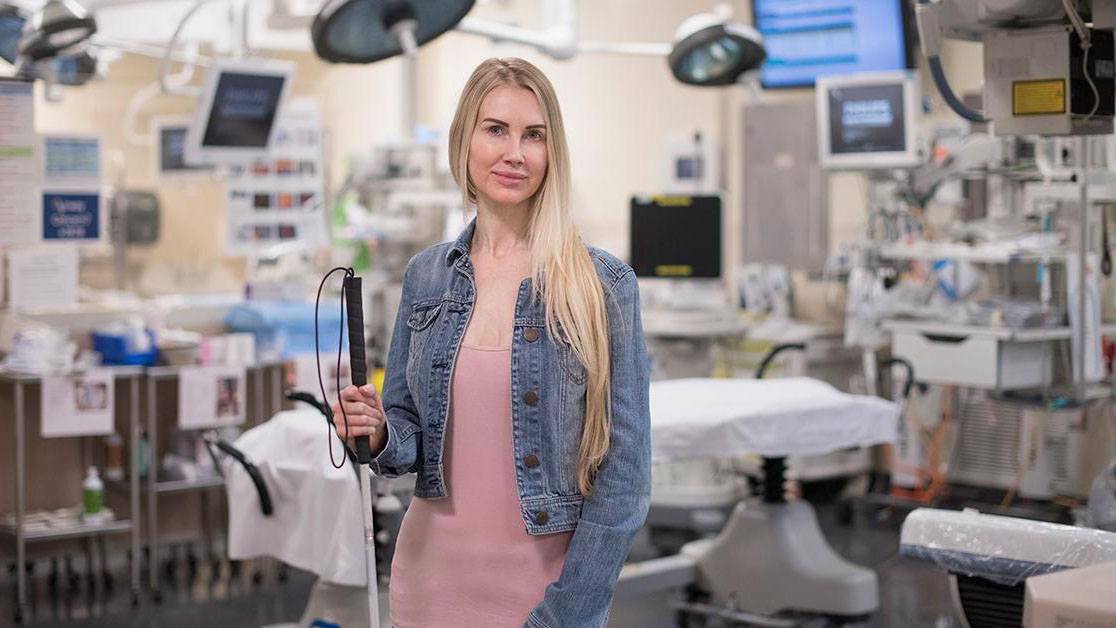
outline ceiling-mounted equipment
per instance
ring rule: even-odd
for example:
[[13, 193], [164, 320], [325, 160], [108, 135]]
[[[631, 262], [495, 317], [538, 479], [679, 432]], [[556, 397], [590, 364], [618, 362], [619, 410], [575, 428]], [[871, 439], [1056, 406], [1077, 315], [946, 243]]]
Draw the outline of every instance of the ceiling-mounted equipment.
[[25, 24], [18, 48], [19, 55], [30, 61], [35, 62], [62, 55], [88, 40], [97, 30], [96, 23], [92, 15], [80, 4], [74, 0], [50, 0]]
[[[995, 135], [1065, 135], [1112, 134], [1116, 103], [1116, 47], [1112, 33], [1116, 23], [1116, 3], [1106, 0], [918, 0], [917, 13], [920, 41], [933, 78], [944, 101], [962, 117], [974, 122], [991, 122]], [[983, 110], [975, 110], [959, 100], [951, 89], [942, 69], [940, 51], [943, 37], [982, 42], [984, 63]]]
[[317, 55], [327, 61], [341, 63], [371, 63], [394, 56], [427, 43], [455, 26], [467, 14], [474, 4], [474, 0], [423, 0], [416, 2], [405, 0], [329, 0], [315, 18], [311, 28], [312, 41]]
[[185, 147], [185, 162], [198, 165], [228, 163], [264, 157], [272, 145], [276, 133], [278, 120], [293, 78], [294, 63], [281, 60], [253, 59], [244, 61], [221, 60], [213, 62], [207, 72], [195, 116], [187, 132]]
[[760, 68], [766, 56], [762, 36], [754, 28], [714, 13], [703, 13], [692, 16], [684, 21], [677, 30], [673, 48], [668, 56], [668, 63], [675, 78], [686, 84], [704, 86], [730, 85], [736, 83], [743, 74]]

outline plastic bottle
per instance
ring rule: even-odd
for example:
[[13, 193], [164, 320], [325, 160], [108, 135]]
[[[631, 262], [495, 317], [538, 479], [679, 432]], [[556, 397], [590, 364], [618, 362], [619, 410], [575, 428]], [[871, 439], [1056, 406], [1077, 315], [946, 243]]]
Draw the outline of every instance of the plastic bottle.
[[1088, 507], [1093, 526], [1105, 530], [1116, 532], [1116, 459], [1114, 459], [1101, 474], [1096, 477], [1091, 486]]
[[102, 481], [99, 476], [96, 467], [91, 466], [88, 469], [86, 478], [83, 484], [83, 519], [86, 523], [97, 524], [101, 523], [103, 519], [103, 515], [102, 511], [104, 486]]
[[105, 477], [110, 480], [117, 481], [123, 480], [125, 476], [124, 463], [123, 441], [119, 434], [114, 433], [106, 438], [106, 462]]

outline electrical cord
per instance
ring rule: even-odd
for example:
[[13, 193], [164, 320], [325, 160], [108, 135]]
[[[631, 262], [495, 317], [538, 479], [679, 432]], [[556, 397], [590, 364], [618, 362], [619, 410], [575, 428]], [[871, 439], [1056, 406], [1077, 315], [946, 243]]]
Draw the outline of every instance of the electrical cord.
[[1081, 47], [1083, 52], [1082, 73], [1086, 81], [1089, 85], [1094, 95], [1094, 106], [1085, 119], [1087, 121], [1093, 118], [1099, 109], [1100, 101], [1100, 95], [1097, 85], [1089, 73], [1088, 64], [1090, 52], [1092, 46], [1090, 30], [1073, 5], [1073, 0], [1062, 0], [1062, 4], [1069, 19], [1081, 42]]
[[[321, 293], [327, 280], [335, 272], [342, 271], [347, 278], [355, 276], [354, 270], [348, 267], [335, 267], [324, 276], [319, 286], [316, 298], [315, 309], [315, 347], [319, 385], [326, 409], [329, 409], [329, 400], [324, 388], [324, 384], [321, 374], [321, 366], [318, 327], [318, 316], [320, 305]], [[343, 341], [344, 325], [339, 325], [339, 336], [337, 368], [335, 372], [336, 380], [335, 384], [338, 391], [338, 405], [342, 413], [345, 429], [345, 440], [349, 438], [349, 422], [340, 395], [341, 388], [340, 384], [341, 348]], [[347, 457], [343, 454], [340, 463], [335, 462], [332, 450], [333, 434], [333, 428], [327, 424], [328, 441], [331, 466], [339, 470], [345, 463]], [[345, 307], [345, 290], [341, 291], [341, 316], [344, 317]]]

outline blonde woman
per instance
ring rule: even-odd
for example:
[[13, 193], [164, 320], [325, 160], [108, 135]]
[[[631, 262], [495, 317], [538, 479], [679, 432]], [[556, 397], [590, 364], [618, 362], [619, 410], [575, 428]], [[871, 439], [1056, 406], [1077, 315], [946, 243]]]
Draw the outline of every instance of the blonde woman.
[[375, 458], [371, 469], [381, 477], [417, 473], [416, 495], [404, 518], [392, 567], [389, 604], [394, 628], [527, 626], [541, 628], [605, 626], [615, 585], [633, 536], [646, 519], [650, 489], [649, 365], [642, 333], [637, 282], [632, 269], [608, 253], [582, 244], [571, 219], [569, 154], [555, 90], [538, 68], [520, 58], [488, 59], [473, 72], [462, 92], [450, 131], [450, 164], [467, 203], [476, 204], [477, 216], [456, 241], [429, 248], [409, 261], [390, 349], [382, 402], [372, 387], [345, 389], [340, 396], [349, 419], [348, 434], [336, 403], [333, 408], [339, 436], [369, 435]]

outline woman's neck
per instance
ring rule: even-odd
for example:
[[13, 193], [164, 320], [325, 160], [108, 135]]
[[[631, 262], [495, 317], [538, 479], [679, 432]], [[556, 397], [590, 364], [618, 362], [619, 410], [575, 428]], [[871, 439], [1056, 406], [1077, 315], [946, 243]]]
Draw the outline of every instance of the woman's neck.
[[521, 253], [529, 250], [528, 232], [529, 220], [528, 209], [522, 206], [516, 207], [492, 207], [484, 205], [478, 205], [476, 225], [470, 248], [473, 255], [481, 254], [500, 259], [516, 253]]

